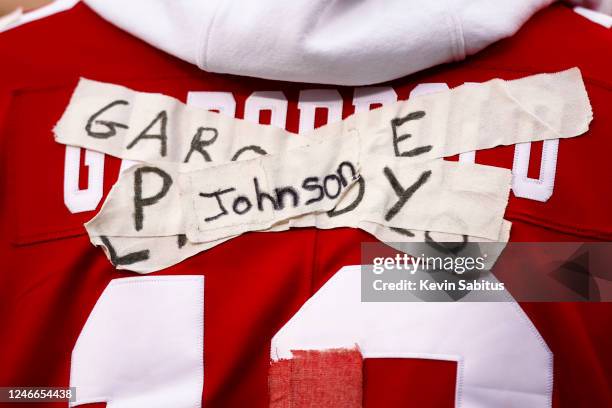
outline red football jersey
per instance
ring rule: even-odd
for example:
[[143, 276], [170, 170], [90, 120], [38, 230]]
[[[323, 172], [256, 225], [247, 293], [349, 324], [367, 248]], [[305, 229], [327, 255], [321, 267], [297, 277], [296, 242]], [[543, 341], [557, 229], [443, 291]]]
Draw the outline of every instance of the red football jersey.
[[[161, 93], [232, 116], [283, 127], [292, 132], [305, 131], [361, 110], [408, 98], [417, 85], [454, 87], [466, 82], [481, 82], [494, 78], [512, 79], [536, 73], [560, 71], [577, 65], [581, 69], [595, 116], [589, 131], [583, 137], [496, 148], [465, 155], [462, 160], [514, 169], [513, 191], [505, 218], [513, 222], [511, 241], [566, 241], [609, 240], [612, 235], [612, 192], [605, 177], [612, 174], [608, 151], [612, 146], [612, 58], [612, 33], [559, 5], [538, 13], [513, 37], [496, 44], [462, 63], [450, 64], [377, 86], [352, 88], [278, 82], [208, 73], [159, 51], [102, 20], [81, 3], [72, 9], [0, 34], [2, 73], [0, 81], [0, 270], [0, 386], [69, 386], [74, 347], [100, 296], [112, 280], [137, 276], [115, 270], [100, 249], [91, 246], [82, 224], [94, 216], [119, 174], [120, 159], [54, 143], [52, 129], [67, 105], [79, 77], [120, 84], [140, 91]], [[344, 266], [360, 264], [360, 244], [374, 239], [362, 231], [346, 228], [325, 231], [308, 228], [275, 233], [247, 233], [151, 276], [203, 275], [203, 407], [268, 407], [268, 378], [271, 339], [314, 293]], [[520, 305], [554, 355], [553, 407], [612, 407], [612, 347], [612, 303], [531, 303]], [[451, 362], [411, 359], [366, 359], [364, 367], [364, 406], [453, 407], [455, 397], [456, 365]], [[138, 381], [129, 377], [106, 379], [109, 383]]]

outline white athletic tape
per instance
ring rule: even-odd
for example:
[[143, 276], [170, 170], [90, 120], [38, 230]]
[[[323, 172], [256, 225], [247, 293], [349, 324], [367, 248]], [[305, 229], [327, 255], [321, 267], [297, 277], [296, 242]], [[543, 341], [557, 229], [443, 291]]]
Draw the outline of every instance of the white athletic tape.
[[[358, 137], [347, 136], [288, 151], [283, 155], [274, 155], [212, 167], [193, 172], [173, 174], [151, 166], [136, 166], [126, 171], [117, 183], [98, 215], [86, 225], [90, 235], [150, 237], [186, 234], [190, 242], [209, 242], [251, 231], [268, 229], [281, 222], [307, 214], [318, 214], [308, 226], [316, 225], [325, 228], [353, 225], [362, 221], [397, 228], [410, 228], [467, 235], [495, 240], [499, 237], [511, 181], [510, 171], [500, 168], [435, 160], [413, 164], [402, 158], [369, 155], [364, 163], [360, 163]], [[178, 189], [179, 194], [167, 194], [170, 188]]]
[[[164, 95], [136, 92], [125, 87], [81, 79], [66, 111], [54, 129], [57, 142], [86, 148], [122, 158], [152, 164], [175, 162], [184, 170], [198, 169], [210, 164], [254, 157], [263, 153], [274, 154], [330, 137], [340, 137], [355, 128], [362, 137], [363, 149], [369, 153], [411, 158], [420, 161], [451, 156], [468, 151], [524, 142], [576, 136], [587, 131], [592, 114], [579, 69], [575, 68], [560, 73], [535, 75], [512, 81], [496, 79], [480, 84], [468, 84], [446, 91], [422, 95], [372, 111], [358, 113], [338, 122], [324, 126], [307, 135], [296, 135], [272, 126], [259, 125], [186, 105], [175, 99]], [[547, 108], [536, 112], [536, 108], [543, 105]]]
[[189, 106], [164, 95], [139, 93], [120, 86], [81, 80], [64, 115], [55, 128], [57, 142], [88, 148], [142, 163], [123, 172], [97, 216], [86, 225], [93, 243], [105, 246], [107, 254], [118, 267], [145, 273], [166, 267], [249, 230], [278, 231], [293, 227], [333, 228], [343, 226], [361, 228], [386, 241], [423, 241], [426, 230], [440, 233], [449, 240], [507, 241], [510, 224], [503, 220], [511, 179], [508, 170], [471, 164], [442, 161], [442, 157], [506, 144], [576, 136], [586, 131], [593, 116], [578, 68], [559, 73], [537, 75], [513, 81], [496, 80], [417, 97], [369, 112], [360, 112], [338, 123], [324, 126], [306, 136], [290, 134], [272, 126], [258, 125]]

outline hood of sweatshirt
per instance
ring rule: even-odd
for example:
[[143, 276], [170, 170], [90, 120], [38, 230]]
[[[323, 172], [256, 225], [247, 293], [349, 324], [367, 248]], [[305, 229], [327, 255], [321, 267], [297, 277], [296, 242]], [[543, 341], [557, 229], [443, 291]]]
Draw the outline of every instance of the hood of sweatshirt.
[[384, 82], [440, 64], [460, 60], [505, 37], [513, 35], [530, 16], [554, 0], [429, 0], [425, 1], [405, 0], [297, 0], [287, 1], [265, 0], [252, 1], [238, 0], [84, 0], [103, 18], [154, 46], [210, 72], [226, 73], [279, 80], [342, 85], [360, 85]]

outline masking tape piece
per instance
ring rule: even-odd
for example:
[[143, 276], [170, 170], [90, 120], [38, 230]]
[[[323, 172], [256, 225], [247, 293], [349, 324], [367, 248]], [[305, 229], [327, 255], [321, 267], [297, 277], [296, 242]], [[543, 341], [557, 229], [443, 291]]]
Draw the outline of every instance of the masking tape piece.
[[152, 164], [176, 163], [182, 171], [197, 169], [217, 163], [255, 157], [262, 154], [274, 154], [330, 137], [342, 137], [355, 129], [363, 138], [362, 148], [369, 154], [393, 155], [420, 161], [446, 157], [465, 152], [518, 143], [575, 136], [585, 132], [592, 118], [591, 109], [579, 69], [573, 68], [559, 73], [534, 75], [511, 81], [496, 79], [480, 84], [467, 84], [445, 91], [421, 95], [371, 111], [354, 114], [342, 121], [323, 126], [306, 135], [295, 135], [274, 126], [260, 125], [186, 105], [174, 98], [158, 94], [137, 92], [122, 86], [81, 79], [66, 110], [54, 130], [56, 142], [97, 151], [125, 159]]
[[503, 220], [511, 180], [510, 171], [486, 166], [444, 161], [440, 158], [464, 152], [523, 142], [576, 136], [586, 131], [593, 115], [579, 70], [575, 68], [560, 73], [535, 75], [512, 81], [492, 80], [482, 84], [464, 85], [445, 92], [420, 96], [368, 112], [357, 113], [342, 121], [322, 127], [306, 135], [294, 135], [273, 126], [258, 125], [189, 106], [169, 96], [136, 92], [125, 87], [81, 79], [66, 111], [54, 129], [56, 142], [87, 148], [141, 163], [123, 172], [99, 212], [86, 226], [93, 244], [103, 246], [108, 256], [117, 267], [144, 273], [162, 269], [247, 231], [281, 231], [293, 227], [335, 228], [345, 226], [360, 228], [385, 241], [423, 242], [426, 232], [436, 232], [449, 240], [507, 241], [511, 224]]

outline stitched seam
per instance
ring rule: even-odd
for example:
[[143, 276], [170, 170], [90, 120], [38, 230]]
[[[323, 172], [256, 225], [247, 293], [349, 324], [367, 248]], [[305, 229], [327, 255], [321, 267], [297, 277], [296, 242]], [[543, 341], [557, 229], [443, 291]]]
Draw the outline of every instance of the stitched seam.
[[314, 230], [314, 236], [312, 248], [312, 253], [311, 262], [312, 262], [310, 270], [310, 289], [309, 298], [313, 296], [315, 275], [318, 274], [318, 259], [319, 259], [317, 251], [319, 240], [319, 236], [320, 230], [316, 228]]
[[46, 241], [51, 241], [59, 239], [66, 239], [81, 236], [86, 234], [85, 228], [77, 227], [72, 228], [56, 230], [49, 232], [30, 234], [17, 234], [17, 237], [15, 239], [15, 244], [19, 246], [24, 246], [32, 244], [42, 243]]
[[465, 39], [462, 27], [462, 21], [458, 16], [453, 13], [451, 16], [454, 32], [454, 44], [455, 60], [462, 60], [466, 58], [467, 52], [465, 44]]
[[[193, 80], [198, 79], [192, 74], [170, 74], [172, 75], [154, 76], [120, 76], [122, 75], [104, 77], [103, 82], [109, 83], [120, 86], [125, 86], [115, 83], [125, 81], [134, 82], [138, 84], [147, 84], [152, 82], [155, 83], [163, 81], [178, 80]], [[60, 80], [53, 84], [41, 83], [40, 85], [35, 82], [13, 86], [12, 89], [15, 92], [35, 92], [43, 90], [53, 90], [69, 87], [72, 94], [76, 86], [74, 85], [79, 81], [71, 80]], [[81, 78], [89, 79], [90, 78], [80, 77]], [[178, 98], [170, 97], [178, 100]]]
[[450, 39], [451, 39], [451, 48], [452, 58], [456, 61], [460, 59], [458, 53], [459, 45], [458, 43], [459, 41], [457, 37], [457, 30], [455, 25], [455, 21], [451, 12], [445, 11], [445, 20]]
[[463, 404], [464, 379], [464, 373], [465, 361], [462, 356], [461, 359], [457, 361], [456, 385], [456, 390], [455, 394], [456, 400], [455, 402], [456, 408], [460, 408]]
[[204, 325], [206, 308], [205, 307], [205, 278], [206, 277], [202, 276], [201, 283], [201, 295], [198, 304], [200, 308], [201, 313], [198, 313], [199, 319], [199, 324], [201, 336], [199, 339], [199, 345], [201, 353], [200, 356], [200, 365], [202, 371], [199, 380], [201, 393], [197, 408], [200, 408], [202, 405], [202, 400], [204, 392], [204, 377], [205, 369], [204, 362], [205, 364], [204, 353], [204, 335], [205, 329]]
[[200, 40], [198, 42], [199, 46], [198, 49], [201, 50], [196, 56], [196, 63], [200, 69], [207, 70], [208, 57], [209, 51], [209, 43], [210, 37], [212, 33], [212, 29], [215, 22], [221, 6], [222, 1], [218, 1], [214, 7], [213, 14], [211, 18], [209, 19], [210, 23], [207, 27], [205, 26], [201, 27], [201, 32], [199, 36]]
[[[181, 282], [197, 280], [203, 282], [198, 275], [177, 275], [175, 276], [162, 276], [140, 277], [119, 278], [111, 280], [102, 292], [95, 303], [78, 336], [70, 356], [70, 371], [69, 384], [74, 375], [75, 364], [73, 364], [73, 356], [74, 352], [79, 346], [81, 336], [91, 324], [98, 312], [97, 306], [102, 303], [103, 299], [107, 298], [108, 294], [107, 290], [112, 286], [139, 285], [144, 285], [152, 283], [165, 282]], [[98, 397], [92, 397], [86, 400], [79, 401], [79, 404], [98, 402], [103, 402], [99, 400], [94, 400], [97, 398], [103, 399], [104, 402], [108, 402], [110, 398], [106, 396], [100, 396]], [[203, 314], [201, 314], [202, 329], [203, 331]], [[203, 385], [203, 374], [200, 379]], [[74, 406], [74, 403], [70, 402], [70, 407]], [[203, 343], [202, 345], [202, 359], [203, 357]], [[199, 304], [203, 307], [203, 302]], [[203, 342], [203, 334], [202, 336], [202, 344]], [[199, 298], [204, 299], [203, 296]]]
[[[548, 161], [548, 155], [545, 154], [545, 151], [543, 147], [542, 153], [540, 169], [540, 174], [538, 179], [528, 177], [528, 172], [529, 164], [531, 157], [531, 147], [533, 142], [525, 142], [529, 144], [529, 153], [527, 163], [527, 168], [524, 175], [524, 182], [531, 184], [543, 185], [544, 183], [543, 176], [544, 170]], [[558, 154], [558, 146], [551, 154], [551, 161], [556, 165]], [[517, 169], [517, 162], [518, 160], [516, 146], [515, 144], [515, 153], [513, 159], [513, 169]], [[529, 198], [533, 200], [543, 202], [534, 195], [528, 192], [527, 194], [521, 197]], [[544, 186], [547, 191], [553, 191], [556, 178], [556, 172], [554, 177], [552, 183], [550, 187]], [[559, 141], [561, 139], [548, 139], [543, 141], [544, 143], [549, 140], [555, 140]], [[513, 186], [514, 184], [514, 178], [513, 180]], [[521, 177], [523, 176], [521, 173]]]
[[[543, 338], [524, 311], [515, 300], [507, 290], [503, 295], [505, 298], [504, 304], [509, 304], [510, 311], [519, 317], [518, 322], [528, 329], [535, 337], [538, 343], [548, 356], [547, 374], [546, 395], [548, 406], [552, 406], [553, 376], [553, 355]], [[457, 370], [456, 408], [460, 408], [462, 404], [464, 385], [463, 380], [464, 364], [461, 364], [465, 361], [462, 356], [459, 356]], [[340, 273], [344, 270], [348, 270], [357, 272], [361, 270], [361, 266], [357, 265], [344, 266], [333, 275]], [[301, 307], [300, 312], [309, 308], [312, 297]]]
[[612, 232], [607, 231], [599, 231], [591, 229], [584, 229], [568, 226], [548, 220], [537, 217], [525, 212], [515, 211], [508, 211], [508, 219], [522, 221], [541, 228], [563, 233], [568, 234], [573, 234], [589, 238], [602, 239], [610, 239], [612, 236]]
[[[554, 355], [548, 346], [540, 333], [529, 318], [525, 312], [513, 298], [511, 302], [515, 312], [523, 322], [524, 324], [537, 339], [543, 350], [547, 353], [548, 357], [547, 388], [546, 386], [548, 406], [552, 407], [552, 399], [554, 376], [553, 369], [554, 359], [553, 361]], [[511, 297], [509, 293], [507, 297]]]

